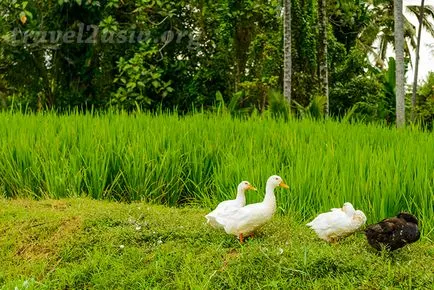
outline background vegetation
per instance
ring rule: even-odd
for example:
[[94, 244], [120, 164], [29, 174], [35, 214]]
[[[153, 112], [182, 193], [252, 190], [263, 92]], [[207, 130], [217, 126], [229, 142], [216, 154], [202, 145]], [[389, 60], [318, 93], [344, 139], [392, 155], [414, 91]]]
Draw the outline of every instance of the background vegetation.
[[[14, 103], [35, 110], [50, 108], [63, 111], [76, 107], [82, 110], [101, 109], [114, 106], [130, 110], [137, 109], [176, 108], [180, 113], [196, 108], [212, 108], [218, 95], [227, 103], [232, 103], [235, 110], [244, 112], [263, 111], [274, 101], [269, 89], [280, 91], [283, 77], [282, 8], [281, 1], [227, 0], [214, 3], [200, 0], [186, 1], [121, 1], [117, 0], [97, 1], [39, 1], [5, 0], [0, 2], [0, 92], [1, 106], [5, 108]], [[328, 57], [330, 96], [330, 114], [337, 117], [351, 111], [351, 117], [371, 121], [381, 120], [391, 124], [395, 121], [394, 65], [388, 65], [386, 50], [393, 42], [393, 1], [349, 1], [328, 1]], [[316, 0], [306, 1], [293, 0], [292, 5], [292, 93], [295, 112], [297, 107], [307, 107], [320, 93], [319, 89], [317, 51], [318, 45], [318, 4]], [[418, 121], [428, 124], [432, 123], [434, 94], [420, 88], [418, 95]], [[82, 32], [82, 42], [44, 41], [43, 31]], [[405, 26], [407, 66], [411, 65], [409, 54], [415, 45], [415, 27], [406, 21]], [[425, 8], [424, 27], [434, 34], [432, 6]], [[121, 32], [126, 34], [128, 41], [105, 41], [118, 38]], [[418, 14], [417, 6], [412, 6], [410, 10]], [[432, 76], [426, 83], [434, 85]], [[135, 32], [132, 42], [128, 37]]]
[[225, 199], [233, 198], [236, 184], [247, 179], [260, 189], [258, 193], [248, 194], [248, 202], [262, 201], [266, 178], [279, 173], [290, 186], [290, 190], [277, 193], [279, 210], [289, 214], [298, 220], [303, 220], [348, 201], [365, 212], [370, 223], [404, 210], [415, 213], [422, 221], [424, 234], [432, 235], [434, 227], [433, 199], [434, 177], [434, 135], [416, 130], [392, 130], [374, 125], [342, 124], [330, 121], [297, 120], [259, 116], [246, 119], [232, 118], [228, 113], [214, 114], [197, 114], [182, 117], [172, 114], [153, 115], [144, 113], [87, 115], [75, 114], [64, 115], [48, 114], [27, 115], [4, 113], [0, 115], [0, 125], [3, 129], [0, 138], [0, 194], [9, 197], [58, 198], [81, 196], [122, 201], [143, 200], [171, 205], [195, 203], [210, 207]]

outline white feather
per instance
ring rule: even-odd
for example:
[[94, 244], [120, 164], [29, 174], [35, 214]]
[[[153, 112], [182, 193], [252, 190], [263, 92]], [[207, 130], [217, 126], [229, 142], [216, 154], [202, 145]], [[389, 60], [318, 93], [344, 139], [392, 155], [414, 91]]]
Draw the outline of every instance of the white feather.
[[216, 209], [211, 212], [205, 216], [207, 220], [207, 221], [212, 227], [217, 228], [222, 228], [225, 226], [224, 225], [218, 222], [218, 218], [223, 218], [232, 214], [236, 212], [236, 210], [244, 206], [246, 202], [241, 202], [237, 200], [228, 200], [220, 203], [216, 208]]
[[225, 232], [229, 234], [238, 235], [240, 234], [247, 235], [249, 234], [269, 221], [272, 217], [275, 211], [275, 206], [270, 205], [262, 203], [257, 203], [255, 204], [251, 204], [237, 210], [231, 215], [224, 216], [220, 216], [217, 220], [218, 224], [224, 225]]

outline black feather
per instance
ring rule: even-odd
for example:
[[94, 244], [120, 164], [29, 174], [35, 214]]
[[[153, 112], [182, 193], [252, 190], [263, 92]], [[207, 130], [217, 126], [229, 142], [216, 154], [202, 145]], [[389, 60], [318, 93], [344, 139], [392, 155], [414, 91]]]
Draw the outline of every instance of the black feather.
[[383, 248], [392, 251], [403, 247], [407, 244], [415, 242], [420, 238], [420, 233], [418, 227], [418, 219], [413, 215], [405, 212], [401, 212], [395, 217], [385, 219], [376, 224], [368, 226], [364, 232], [370, 245], [379, 251]]

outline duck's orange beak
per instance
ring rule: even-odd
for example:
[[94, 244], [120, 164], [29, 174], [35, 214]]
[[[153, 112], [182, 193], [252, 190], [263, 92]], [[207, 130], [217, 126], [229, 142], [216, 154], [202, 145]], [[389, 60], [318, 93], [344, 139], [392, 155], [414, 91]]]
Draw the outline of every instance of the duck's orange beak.
[[285, 188], [289, 188], [289, 186], [282, 181], [279, 185], [281, 187]]
[[252, 190], [257, 191], [257, 190], [254, 186], [250, 185], [246, 188], [249, 190]]

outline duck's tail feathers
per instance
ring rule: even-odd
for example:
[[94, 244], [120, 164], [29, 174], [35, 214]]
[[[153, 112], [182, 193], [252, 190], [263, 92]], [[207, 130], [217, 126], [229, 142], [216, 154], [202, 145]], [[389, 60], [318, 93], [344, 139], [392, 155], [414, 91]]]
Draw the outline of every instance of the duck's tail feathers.
[[218, 223], [223, 229], [226, 225], [226, 219], [222, 218], [224, 217], [219, 217], [219, 216], [215, 218], [217, 224]]
[[223, 225], [220, 221], [219, 223], [219, 217], [209, 214], [204, 217], [207, 219], [207, 223], [211, 225], [212, 227], [217, 228], [224, 228], [224, 223]]

